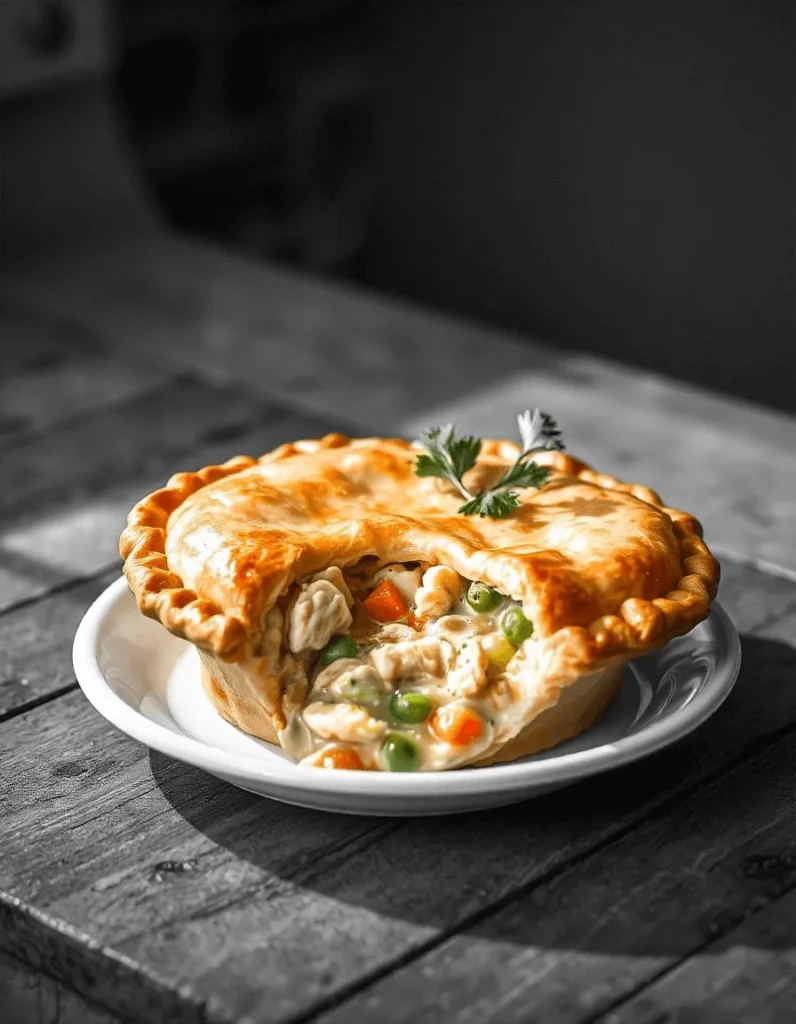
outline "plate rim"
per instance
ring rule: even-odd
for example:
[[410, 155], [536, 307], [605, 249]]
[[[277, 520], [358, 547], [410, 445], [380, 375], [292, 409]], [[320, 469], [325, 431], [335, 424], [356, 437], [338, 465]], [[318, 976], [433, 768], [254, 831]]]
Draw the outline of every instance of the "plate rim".
[[714, 600], [708, 619], [723, 640], [722, 657], [728, 666], [717, 681], [702, 688], [685, 707], [615, 741], [543, 759], [493, 765], [483, 770], [444, 772], [392, 773], [359, 771], [323, 772], [280, 759], [278, 768], [255, 756], [223, 750], [188, 735], [180, 735], [134, 709], [115, 692], [99, 665], [99, 642], [104, 625], [122, 603], [135, 601], [124, 576], [120, 576], [93, 601], [80, 621], [72, 645], [72, 659], [76, 678], [85, 697], [100, 715], [124, 733], [147, 747], [218, 776], [254, 780], [296, 793], [296, 797], [310, 790], [326, 796], [396, 798], [495, 795], [574, 781], [625, 765], [667, 747], [702, 725], [724, 702], [735, 684], [741, 664], [741, 640], [727, 612]]

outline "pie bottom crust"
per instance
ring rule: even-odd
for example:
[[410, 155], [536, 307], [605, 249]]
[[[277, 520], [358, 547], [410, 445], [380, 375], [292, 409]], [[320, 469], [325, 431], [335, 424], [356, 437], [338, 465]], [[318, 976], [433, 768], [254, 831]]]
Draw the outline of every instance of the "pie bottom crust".
[[[567, 685], [556, 687], [557, 695], [552, 704], [547, 687], [540, 687], [540, 710], [517, 735], [484, 759], [470, 763], [475, 767], [516, 760], [554, 747], [575, 737], [595, 724], [616, 698], [621, 688], [624, 670], [629, 658], [623, 658], [605, 662], [593, 671], [582, 673]], [[273, 721], [258, 701], [241, 692], [245, 669], [222, 661], [200, 649], [202, 685], [215, 710], [228, 722], [247, 733], [270, 743], [280, 745]]]

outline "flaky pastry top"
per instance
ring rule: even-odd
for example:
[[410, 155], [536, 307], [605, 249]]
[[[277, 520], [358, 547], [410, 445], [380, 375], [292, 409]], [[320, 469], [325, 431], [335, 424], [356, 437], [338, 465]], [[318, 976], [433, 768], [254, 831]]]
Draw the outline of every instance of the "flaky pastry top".
[[[707, 615], [718, 581], [718, 565], [703, 542], [700, 524], [689, 514], [665, 507], [655, 491], [595, 472], [567, 453], [540, 451], [533, 459], [551, 469], [550, 481], [540, 489], [520, 489], [521, 505], [505, 520], [459, 515], [460, 495], [448, 481], [414, 475], [417, 447], [402, 439], [350, 438], [336, 434], [281, 446], [258, 460], [242, 456], [198, 472], [178, 474], [132, 509], [120, 545], [126, 577], [143, 613], [159, 619], [168, 629], [230, 662], [257, 655], [266, 613], [293, 582], [331, 565], [350, 566], [371, 555], [383, 563], [418, 561], [451, 566], [465, 578], [482, 581], [521, 602], [541, 639], [563, 630], [584, 666], [624, 652], [640, 653], [687, 631]], [[494, 482], [519, 454], [518, 446], [508, 441], [487, 439], [466, 483], [475, 492]]]

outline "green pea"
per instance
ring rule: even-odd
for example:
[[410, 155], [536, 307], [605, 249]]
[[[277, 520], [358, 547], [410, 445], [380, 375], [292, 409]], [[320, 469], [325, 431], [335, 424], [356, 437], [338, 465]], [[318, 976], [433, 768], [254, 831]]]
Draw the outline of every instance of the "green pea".
[[432, 701], [424, 694], [413, 691], [394, 693], [390, 700], [390, 712], [393, 719], [398, 722], [405, 724], [419, 724], [427, 718], [433, 707]]
[[533, 625], [525, 616], [519, 607], [511, 607], [503, 615], [500, 622], [501, 630], [509, 641], [516, 646], [519, 646], [533, 634]]
[[318, 664], [326, 666], [341, 658], [356, 658], [360, 655], [358, 646], [352, 637], [348, 635], [337, 635], [331, 639], [329, 643], [321, 650], [318, 660]]
[[385, 735], [381, 750], [383, 761], [387, 770], [393, 772], [410, 772], [418, 769], [420, 762], [420, 753], [416, 745], [409, 739], [399, 733], [390, 732]]
[[466, 594], [466, 602], [477, 612], [483, 614], [488, 613], [496, 609], [503, 599], [502, 595], [497, 591], [482, 583], [477, 582], [473, 582], [469, 587]]

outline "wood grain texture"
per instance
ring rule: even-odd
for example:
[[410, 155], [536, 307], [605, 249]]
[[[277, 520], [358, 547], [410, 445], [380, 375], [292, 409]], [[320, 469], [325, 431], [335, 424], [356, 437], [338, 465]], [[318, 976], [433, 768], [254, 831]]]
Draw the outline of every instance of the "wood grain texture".
[[6, 477], [15, 481], [14, 487], [0, 490], [0, 609], [49, 591], [53, 587], [117, 564], [118, 540], [128, 510], [141, 497], [164, 482], [173, 472], [198, 468], [242, 453], [259, 454], [286, 440], [323, 433], [334, 424], [287, 412], [272, 402], [240, 396], [222, 388], [186, 378], [41, 436], [0, 444], [0, 457]]
[[256, 418], [278, 419], [283, 412], [242, 399], [234, 394], [187, 379], [176, 386], [169, 384], [150, 394], [123, 404], [105, 413], [71, 424], [66, 429], [21, 443], [8, 443], [1, 448], [4, 469], [15, 481], [15, 487], [0, 492], [0, 523], [35, 519], [40, 509], [58, 510], [104, 488], [128, 484], [131, 476], [147, 471], [162, 478], [174, 467], [174, 460], [218, 436], [219, 430], [236, 440]]
[[724, 559], [721, 564], [721, 576], [718, 597], [725, 609], [729, 611], [738, 630], [743, 632], [756, 633], [766, 628], [769, 623], [782, 618], [796, 608], [794, 600], [796, 589], [793, 582], [785, 578], [753, 570], [745, 564]]
[[37, 971], [15, 958], [0, 952], [0, 1003], [4, 1024], [120, 1024], [120, 1018], [94, 1005], [64, 985]]
[[78, 624], [89, 604], [119, 575], [120, 569], [116, 568], [96, 578], [61, 589], [41, 601], [27, 604], [0, 616], [0, 720], [10, 717], [76, 685], [72, 666], [71, 647]]
[[[109, 728], [77, 692], [17, 718], [0, 739], [0, 758], [7, 772], [12, 757], [17, 781], [11, 792], [0, 794], [5, 833], [0, 871], [0, 945], [107, 1007], [147, 1021], [228, 1019], [227, 1010], [212, 989], [202, 997], [174, 983], [168, 972], [126, 956], [118, 949], [122, 939], [172, 921], [208, 922], [204, 939], [188, 960], [197, 964], [204, 954], [212, 961], [228, 952], [225, 942], [215, 940], [213, 908], [233, 902], [244, 906], [258, 889], [267, 891], [274, 903], [301, 891], [301, 881], [343, 856], [345, 849], [384, 827], [378, 822], [299, 811], [233, 789], [199, 772], [155, 755]], [[277, 969], [265, 959], [251, 979], [256, 982]], [[232, 944], [244, 945], [257, 936], [237, 932], [229, 937]], [[114, 936], [114, 949], [105, 949], [100, 935]], [[222, 836], [228, 832], [236, 844], [227, 849]], [[262, 868], [270, 861], [273, 875]], [[31, 857], [19, 857], [25, 847]]]
[[10, 293], [10, 289], [4, 289], [5, 294], [0, 299], [0, 378], [10, 377], [16, 374], [34, 371], [43, 363], [45, 368], [65, 352], [76, 356], [97, 355], [97, 348], [86, 331], [74, 328], [51, 314], [36, 312], [33, 307], [20, 302], [17, 296]]
[[557, 357], [539, 346], [525, 344], [487, 328], [455, 322], [431, 312], [415, 310], [402, 303], [247, 260], [178, 236], [146, 235], [109, 249], [56, 253], [25, 268], [20, 265], [5, 285], [35, 306], [86, 326], [115, 350], [138, 353], [142, 360], [193, 366], [221, 381], [244, 383], [273, 396], [290, 400], [292, 405], [336, 415], [346, 412], [350, 420], [368, 429], [394, 430], [397, 422], [408, 414], [500, 378], [516, 358], [527, 366]]
[[[793, 813], [794, 733], [697, 791], [628, 834], [489, 917], [320, 1019], [330, 1024], [370, 1017], [386, 1022], [445, 1020], [459, 1024], [526, 1022], [530, 1010], [535, 1018], [570, 1024], [583, 1024], [703, 948], [744, 918], [758, 912], [781, 893], [796, 887], [796, 819]], [[753, 1019], [751, 997], [744, 1008], [749, 1015], [725, 1019]], [[765, 964], [765, 946], [756, 952]]]
[[340, 416], [364, 432], [412, 434], [433, 422], [455, 421], [480, 433], [515, 434], [515, 412], [537, 403], [560, 418], [572, 450], [606, 471], [647, 483], [704, 520], [709, 538], [721, 553], [796, 575], [796, 419], [594, 358], [548, 348], [494, 329], [457, 321], [335, 284], [331, 285], [223, 254], [187, 240], [149, 236], [115, 249], [55, 256], [13, 276], [13, 286], [32, 303], [84, 326], [109, 346], [161, 367], [167, 361], [286, 400], [292, 405]]
[[112, 357], [102, 353], [86, 334], [73, 326], [20, 309], [0, 305], [0, 439], [4, 442], [32, 432], [38, 432], [75, 417], [82, 417], [111, 407], [164, 383], [168, 373], [135, 365], [117, 354]]
[[725, 599], [746, 637], [744, 671], [732, 696], [710, 723], [672, 749], [633, 767], [515, 808], [435, 820], [366, 822], [285, 807], [235, 790], [195, 770], [147, 752], [108, 727], [76, 692], [0, 725], [0, 770], [14, 762], [14, 781], [0, 804], [7, 837], [0, 855], [0, 908], [8, 950], [59, 977], [74, 977], [77, 989], [113, 1011], [126, 1005], [145, 1015], [160, 1006], [164, 1019], [223, 1021], [294, 1019], [340, 999], [403, 960], [417, 956], [568, 865], [621, 836], [658, 809], [740, 759], [754, 758], [771, 739], [796, 726], [796, 692], [788, 684], [796, 667], [796, 652], [786, 643], [796, 627], [796, 586], [775, 580], [776, 598], [763, 575], [739, 566], [725, 576]]
[[[638, 995], [614, 1011], [600, 1018], [601, 1024], [660, 1024], [674, 1021], [690, 1024], [730, 1021], [747, 1021], [756, 1024], [785, 1024], [793, 1019], [796, 1002], [796, 893], [792, 890], [726, 934], [721, 940], [707, 944], [685, 963], [668, 972]], [[793, 869], [793, 861], [784, 864], [778, 855], [762, 859], [768, 866], [769, 878]], [[748, 877], [756, 876], [748, 863], [743, 871]]]

